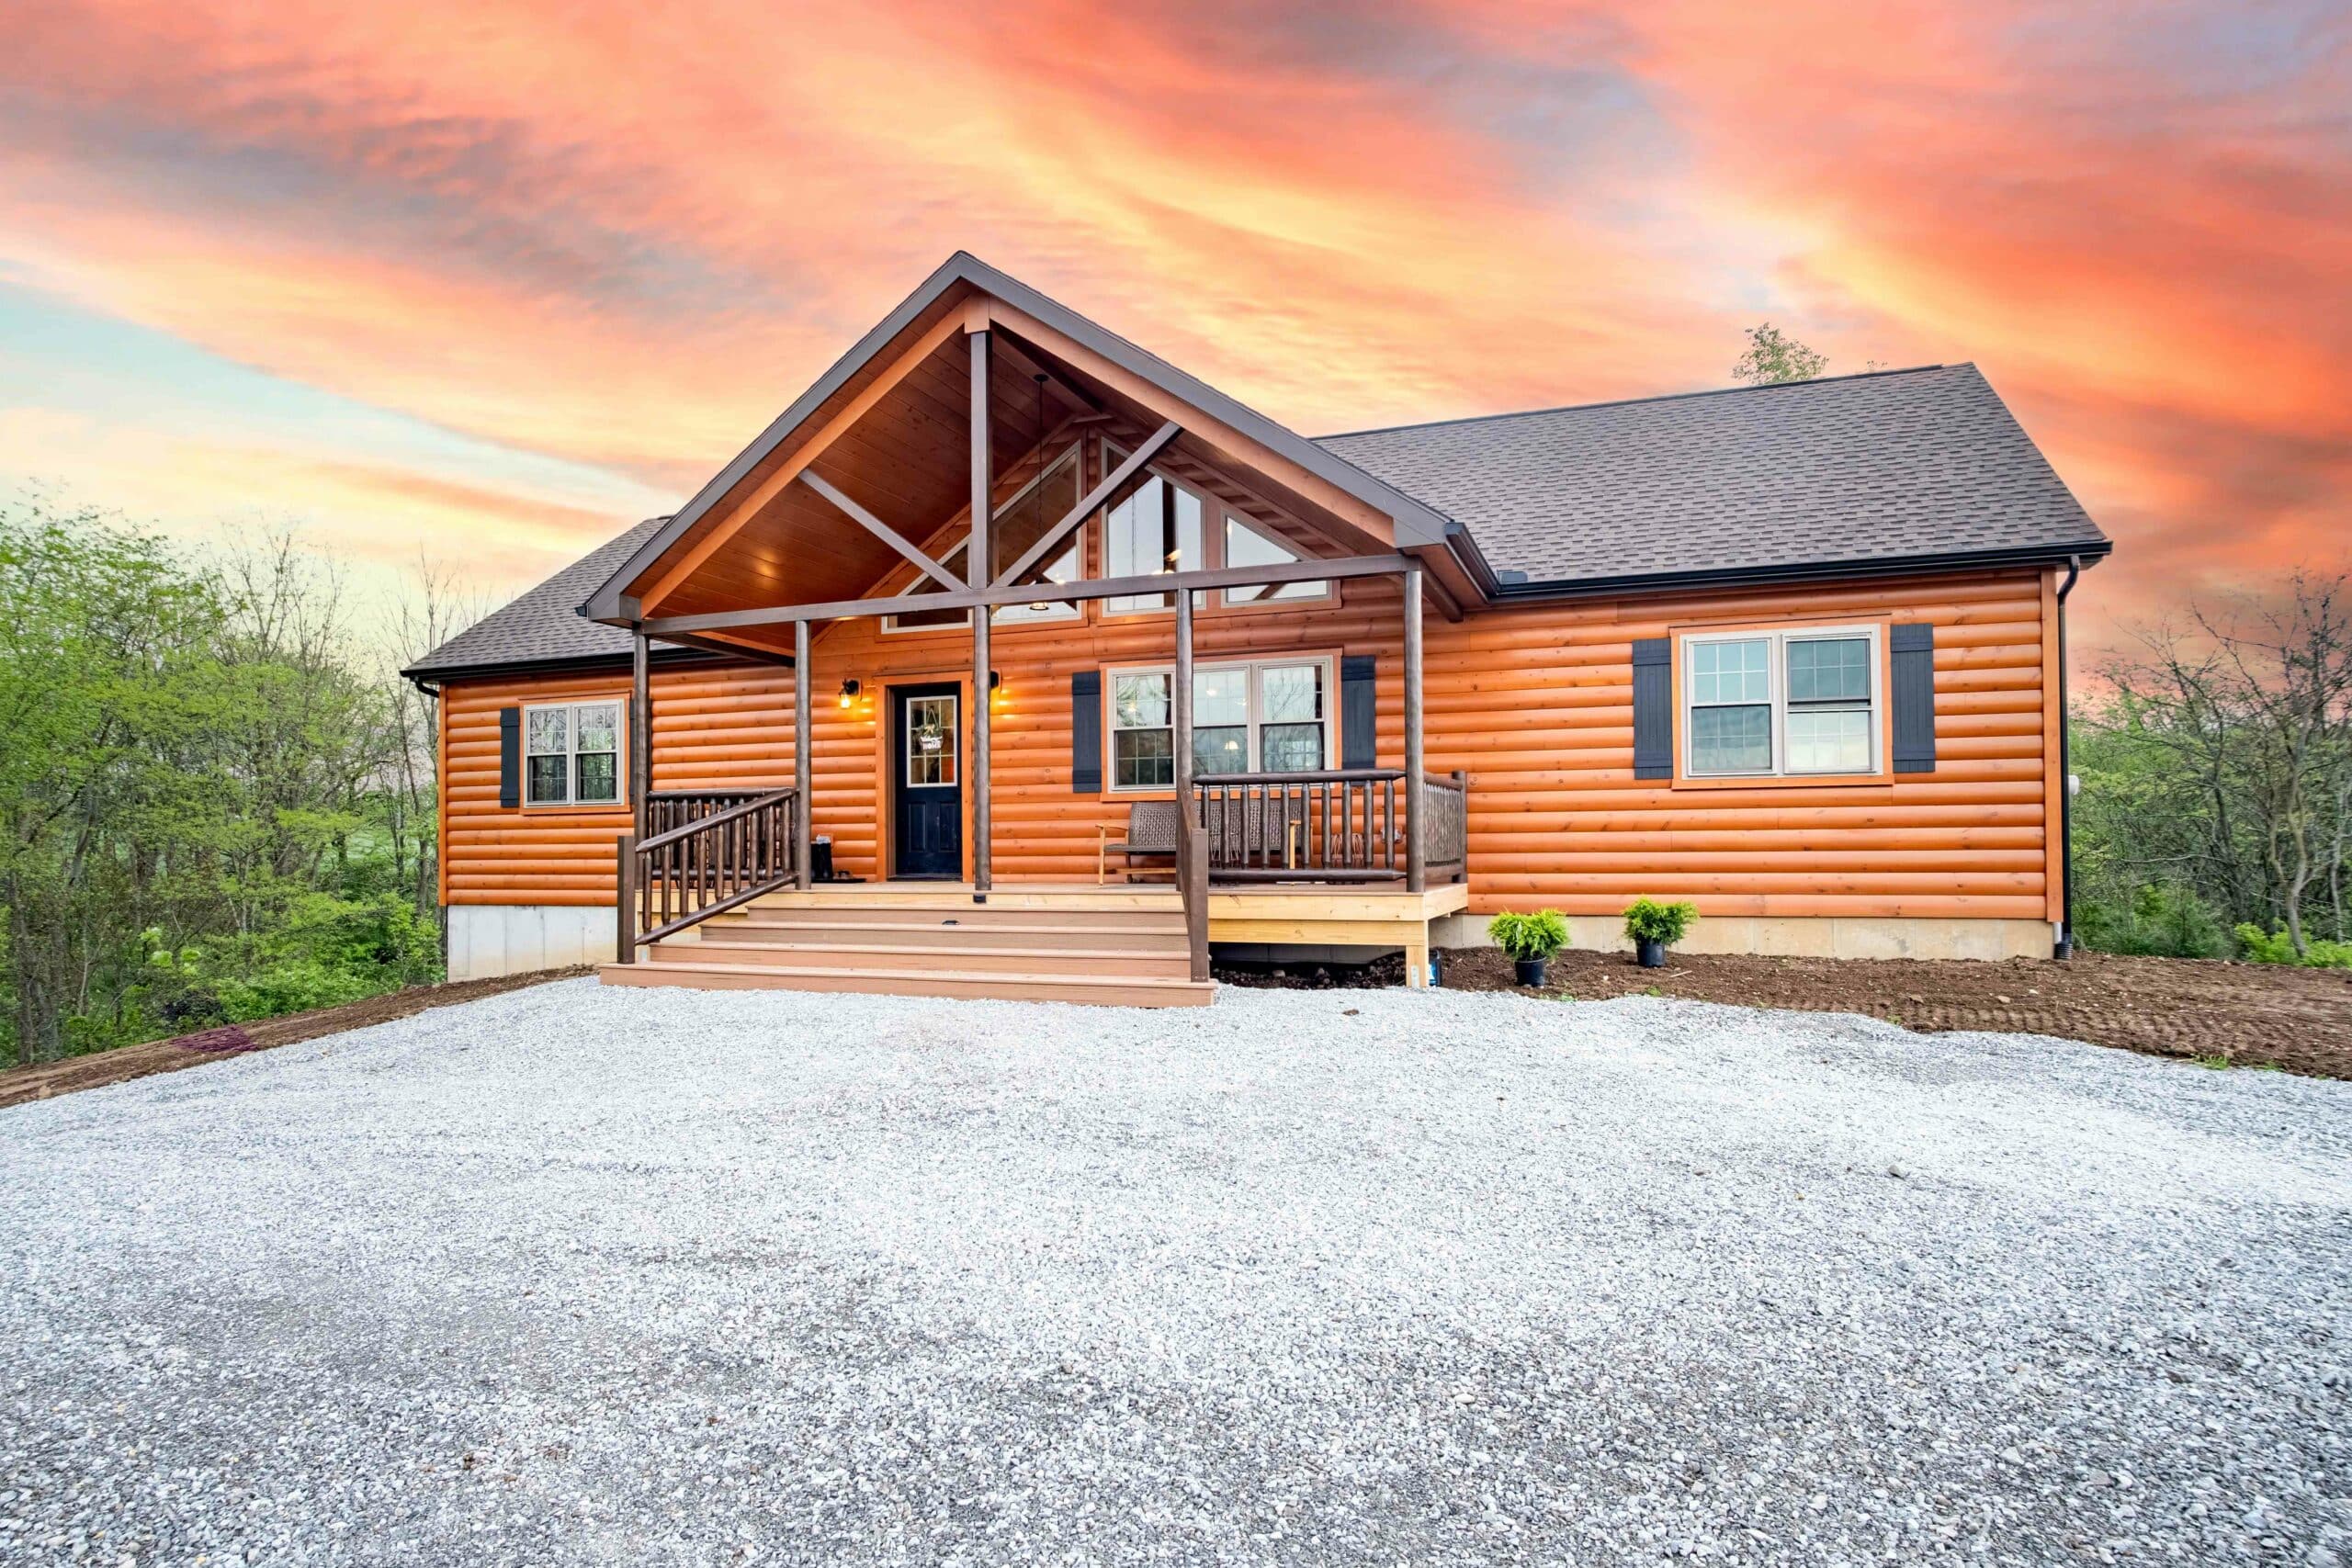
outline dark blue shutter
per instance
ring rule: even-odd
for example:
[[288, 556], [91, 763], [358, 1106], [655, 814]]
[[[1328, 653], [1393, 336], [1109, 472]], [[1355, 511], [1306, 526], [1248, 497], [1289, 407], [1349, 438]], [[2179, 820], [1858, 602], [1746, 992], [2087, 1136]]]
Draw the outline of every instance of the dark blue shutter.
[[512, 808], [521, 806], [523, 772], [521, 711], [519, 707], [505, 707], [499, 711], [500, 748], [499, 801], [502, 807]]
[[1894, 625], [1891, 629], [1892, 685], [1890, 702], [1894, 772], [1900, 773], [1933, 773], [1936, 766], [1934, 721], [1933, 625], [1925, 623]]
[[1099, 671], [1074, 671], [1071, 677], [1072, 793], [1093, 794], [1102, 791], [1102, 678]]
[[1632, 643], [1634, 771], [1636, 779], [1670, 779], [1672, 775], [1673, 734], [1671, 677], [1671, 638], [1637, 638]]
[[1376, 658], [1371, 655], [1343, 656], [1340, 671], [1341, 766], [1348, 769], [1371, 768], [1377, 766], [1376, 697]]

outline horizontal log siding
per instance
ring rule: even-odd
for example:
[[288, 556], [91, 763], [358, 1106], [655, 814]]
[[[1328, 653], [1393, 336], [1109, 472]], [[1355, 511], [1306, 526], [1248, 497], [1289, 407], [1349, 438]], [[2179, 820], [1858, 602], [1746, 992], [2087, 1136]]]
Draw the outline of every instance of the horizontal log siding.
[[[2051, 716], [2042, 683], [2048, 588], [2034, 573], [1511, 609], [1427, 623], [1427, 765], [1470, 773], [1469, 850], [1474, 912], [1545, 903], [1577, 914], [1611, 914], [1638, 894], [1691, 897], [1711, 915], [2045, 918], [2052, 883], [2044, 752]], [[1883, 784], [1675, 789], [1632, 776], [1631, 641], [1690, 623], [1847, 615], [1935, 623], [1937, 772]], [[1097, 604], [1078, 621], [997, 628], [994, 661], [1005, 682], [994, 722], [994, 874], [1002, 880], [1091, 880], [1099, 827], [1123, 828], [1132, 796], [1070, 793], [1069, 681], [1071, 670], [1170, 660], [1172, 615], [1109, 616]], [[497, 709], [511, 704], [626, 692], [626, 672], [607, 676], [470, 682], [451, 687], [446, 706], [447, 814], [443, 896], [448, 903], [604, 903], [612, 898], [613, 836], [628, 828], [628, 813], [501, 810], [497, 804]], [[969, 677], [969, 632], [886, 635], [865, 619], [824, 626], [814, 643], [815, 832], [831, 836], [840, 870], [876, 877], [887, 685]], [[747, 787], [791, 783], [793, 672], [780, 668], [655, 671], [653, 787]], [[1340, 604], [1206, 613], [1197, 622], [1202, 661], [1302, 653], [1375, 656], [1380, 764], [1402, 765], [1397, 585], [1370, 579], [1343, 585]], [[853, 712], [836, 705], [844, 676], [865, 688]]]

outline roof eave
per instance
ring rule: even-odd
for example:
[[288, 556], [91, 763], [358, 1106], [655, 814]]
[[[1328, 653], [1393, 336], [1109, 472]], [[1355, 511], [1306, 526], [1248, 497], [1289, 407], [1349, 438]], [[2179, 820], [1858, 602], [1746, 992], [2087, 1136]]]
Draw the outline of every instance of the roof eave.
[[2113, 553], [2113, 542], [2102, 537], [2088, 541], [1974, 551], [1957, 551], [1751, 567], [1620, 574], [1604, 577], [1499, 582], [1493, 596], [1498, 604], [1682, 590], [1798, 583], [1834, 579], [1924, 575], [1946, 572], [2059, 566], [2077, 558], [2086, 567]]

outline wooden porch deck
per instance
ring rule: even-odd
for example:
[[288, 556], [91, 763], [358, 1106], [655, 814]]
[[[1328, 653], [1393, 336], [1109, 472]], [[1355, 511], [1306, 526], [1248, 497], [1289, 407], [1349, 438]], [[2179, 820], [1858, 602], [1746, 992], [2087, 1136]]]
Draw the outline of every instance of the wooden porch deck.
[[[603, 965], [604, 983], [708, 988], [762, 988], [1157, 1006], [1203, 1005], [1214, 998], [1215, 984], [1193, 980], [1182, 897], [1172, 886], [998, 884], [980, 903], [969, 883], [888, 882], [821, 885], [765, 894], [644, 948], [639, 963]], [[1400, 889], [1285, 886], [1210, 888], [1208, 898], [1209, 942], [1402, 948], [1412, 985], [1427, 984], [1429, 920], [1465, 906], [1466, 886], [1446, 883], [1416, 894]]]

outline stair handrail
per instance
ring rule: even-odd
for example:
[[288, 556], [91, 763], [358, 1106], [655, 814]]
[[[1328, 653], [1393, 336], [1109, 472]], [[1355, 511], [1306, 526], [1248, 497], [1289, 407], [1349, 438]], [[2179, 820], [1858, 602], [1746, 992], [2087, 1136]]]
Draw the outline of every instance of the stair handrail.
[[673, 935], [797, 881], [797, 815], [802, 805], [797, 786], [776, 790], [640, 840], [623, 833], [616, 844], [616, 956], [622, 964], [635, 963], [638, 949]]

